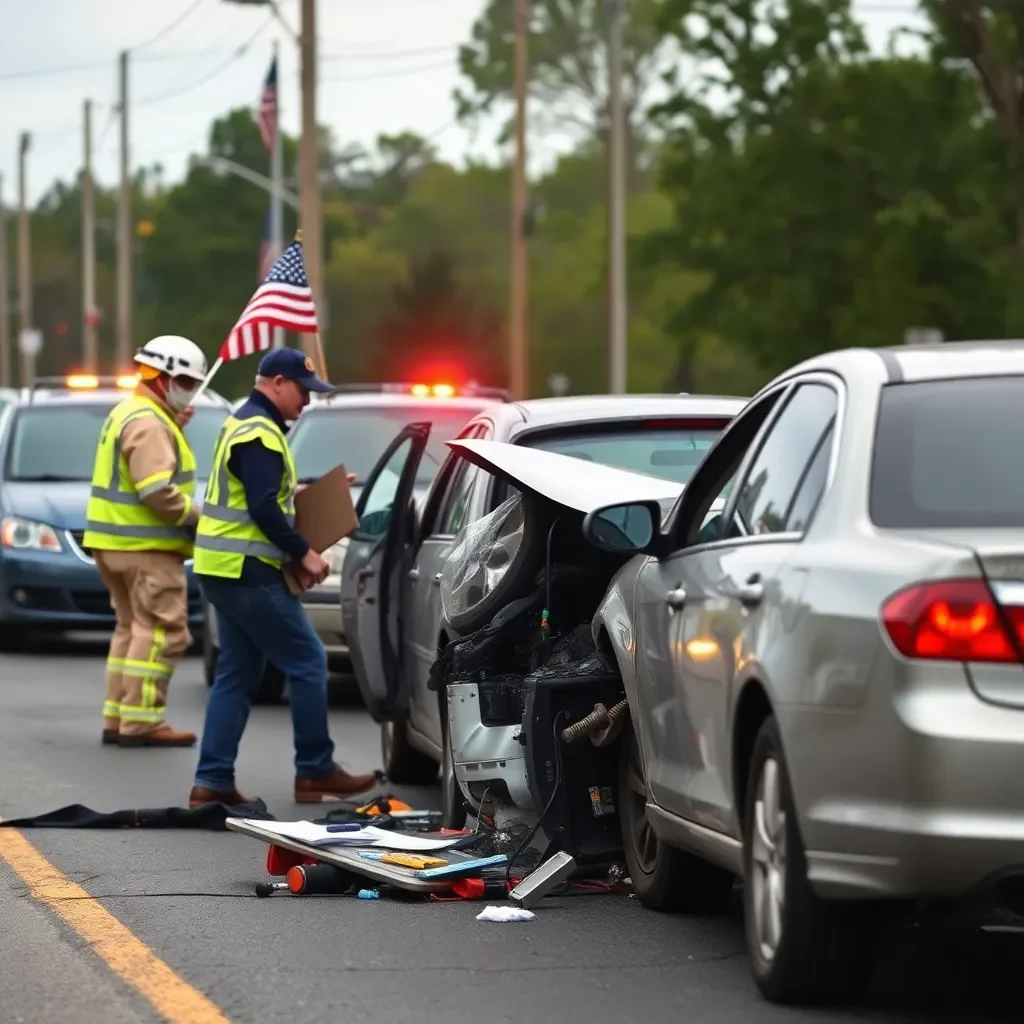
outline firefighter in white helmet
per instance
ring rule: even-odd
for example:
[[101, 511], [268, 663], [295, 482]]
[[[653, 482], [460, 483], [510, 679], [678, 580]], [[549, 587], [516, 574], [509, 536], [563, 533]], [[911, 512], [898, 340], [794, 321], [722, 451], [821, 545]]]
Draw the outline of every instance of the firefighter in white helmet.
[[199, 510], [194, 504], [196, 460], [182, 429], [191, 417], [190, 401], [207, 371], [206, 357], [196, 344], [184, 337], [165, 334], [146, 343], [135, 355], [140, 380], [135, 392], [112, 409], [101, 430], [93, 472], [84, 545], [91, 550], [115, 611], [116, 623], [106, 664], [106, 694], [103, 706], [102, 743], [130, 747], [193, 747], [196, 735], [172, 728], [165, 720], [168, 685], [175, 666], [190, 645], [184, 561], [191, 556]]

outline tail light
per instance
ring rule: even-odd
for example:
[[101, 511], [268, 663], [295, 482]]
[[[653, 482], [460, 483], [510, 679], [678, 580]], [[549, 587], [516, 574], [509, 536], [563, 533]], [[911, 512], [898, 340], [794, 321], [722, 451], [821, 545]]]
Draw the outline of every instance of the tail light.
[[1017, 642], [1024, 642], [1024, 608], [998, 605], [988, 585], [979, 578], [928, 582], [914, 585], [894, 594], [883, 605], [882, 618], [886, 631], [899, 652], [910, 659], [989, 662], [1018, 662], [1017, 644], [1006, 628], [1007, 621], [1017, 633]]

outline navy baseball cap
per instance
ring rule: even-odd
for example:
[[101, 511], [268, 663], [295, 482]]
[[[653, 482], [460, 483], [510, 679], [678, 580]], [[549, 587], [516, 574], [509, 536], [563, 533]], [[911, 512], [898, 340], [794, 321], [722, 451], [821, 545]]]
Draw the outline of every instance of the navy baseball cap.
[[271, 350], [261, 361], [258, 370], [259, 376], [267, 378], [278, 376], [293, 380], [311, 392], [326, 393], [334, 390], [334, 386], [320, 378], [316, 373], [312, 359], [299, 350], [284, 348]]

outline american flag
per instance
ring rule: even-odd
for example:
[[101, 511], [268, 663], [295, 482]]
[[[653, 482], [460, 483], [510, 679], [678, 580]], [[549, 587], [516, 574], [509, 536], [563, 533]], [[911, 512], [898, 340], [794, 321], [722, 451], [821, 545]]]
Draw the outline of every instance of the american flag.
[[258, 109], [257, 120], [260, 133], [264, 146], [268, 153], [272, 152], [275, 144], [278, 127], [277, 61], [276, 56], [271, 63], [266, 77], [261, 95]]
[[229, 361], [270, 349], [273, 338], [273, 327], [277, 326], [300, 333], [316, 333], [318, 328], [314, 304], [304, 265], [301, 241], [295, 240], [274, 264], [265, 280], [255, 292], [222, 346], [218, 356], [223, 360]]

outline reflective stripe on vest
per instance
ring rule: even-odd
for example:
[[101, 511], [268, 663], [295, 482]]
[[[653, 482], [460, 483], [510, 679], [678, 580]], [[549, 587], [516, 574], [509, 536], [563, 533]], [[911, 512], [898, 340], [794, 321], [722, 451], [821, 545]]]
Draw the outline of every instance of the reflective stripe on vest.
[[[168, 481], [163, 480], [155, 481], [136, 490], [126, 491], [119, 488], [121, 464], [121, 433], [129, 421], [151, 413], [151, 409], [140, 409], [127, 416], [120, 426], [115, 440], [110, 481], [107, 486], [92, 485], [90, 492], [90, 496], [123, 505], [142, 505], [144, 497], [166, 486]], [[180, 447], [176, 444], [175, 463], [169, 482], [182, 488], [195, 482], [195, 471], [182, 469], [182, 455]]]
[[296, 471], [286, 437], [271, 419], [260, 416], [240, 421], [231, 416], [225, 423], [215, 447], [213, 465], [195, 541], [195, 569], [196, 573], [237, 578], [241, 575], [245, 557], [253, 556], [279, 568], [289, 557], [269, 541], [252, 519], [246, 506], [244, 488], [227, 467], [235, 444], [257, 440], [283, 456], [285, 471], [278, 491], [277, 502], [289, 524], [295, 525], [294, 492], [296, 481]]
[[[117, 405], [107, 417], [100, 435], [88, 505], [85, 545], [102, 550], [165, 550], [191, 554], [192, 544], [190, 531], [183, 527], [166, 524], [144, 504], [144, 497], [172, 482], [191, 500], [195, 491], [195, 458], [184, 435], [170, 416], [158, 403], [143, 395], [133, 395]], [[122, 431], [128, 423], [143, 416], [156, 416], [169, 431], [175, 447], [175, 462], [171, 472], [158, 474], [137, 488], [131, 479], [122, 447]]]

